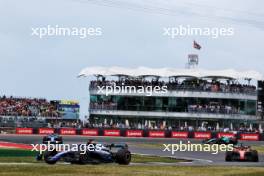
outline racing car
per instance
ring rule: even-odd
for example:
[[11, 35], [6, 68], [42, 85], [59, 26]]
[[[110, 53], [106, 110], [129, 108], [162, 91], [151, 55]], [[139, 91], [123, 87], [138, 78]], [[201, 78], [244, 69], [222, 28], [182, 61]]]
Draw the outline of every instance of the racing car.
[[236, 138], [232, 137], [227, 137], [223, 136], [219, 138], [217, 138], [207, 139], [203, 141], [203, 144], [220, 144], [218, 145], [224, 144], [228, 145], [229, 144], [237, 145], [238, 141]]
[[257, 162], [259, 161], [258, 152], [256, 150], [252, 150], [250, 146], [243, 146], [243, 144], [241, 144], [233, 147], [233, 151], [228, 151], [226, 152], [225, 161], [229, 162], [232, 161], [246, 161]]
[[[62, 144], [63, 142], [63, 141], [62, 137], [57, 134], [54, 133], [43, 137], [42, 142], [42, 144]], [[44, 154], [40, 153], [36, 156], [36, 160], [42, 160], [43, 156], [43, 155]]]
[[62, 137], [57, 134], [54, 133], [43, 137], [42, 142], [44, 144], [49, 144], [47, 143], [54, 144], [62, 144], [63, 142], [63, 141]]
[[[128, 148], [127, 144], [117, 144], [103, 145], [102, 143], [102, 146], [100, 150], [96, 150], [92, 151], [88, 150], [84, 153], [79, 149], [76, 151], [56, 151], [56, 150], [44, 152], [44, 159], [46, 163], [51, 164], [55, 164], [57, 161], [62, 160], [69, 163], [74, 164], [89, 164], [110, 163], [117, 163], [123, 165], [127, 165], [130, 163], [131, 159], [131, 153], [128, 149]], [[85, 145], [89, 145], [91, 141]], [[95, 147], [96, 143], [92, 143]]]

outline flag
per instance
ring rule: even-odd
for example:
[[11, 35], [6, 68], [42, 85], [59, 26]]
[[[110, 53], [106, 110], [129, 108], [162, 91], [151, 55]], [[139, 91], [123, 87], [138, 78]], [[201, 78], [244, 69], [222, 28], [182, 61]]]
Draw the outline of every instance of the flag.
[[201, 48], [201, 47], [194, 39], [193, 44], [193, 48], [200, 50]]

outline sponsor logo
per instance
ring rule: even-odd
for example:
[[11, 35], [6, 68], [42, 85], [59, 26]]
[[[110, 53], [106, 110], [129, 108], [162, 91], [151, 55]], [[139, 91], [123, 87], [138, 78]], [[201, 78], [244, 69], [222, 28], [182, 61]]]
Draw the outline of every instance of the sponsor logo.
[[120, 130], [104, 130], [104, 136], [120, 136]]
[[143, 131], [141, 130], [127, 130], [126, 132], [126, 136], [129, 137], [142, 137], [143, 135]]
[[39, 128], [39, 134], [53, 134], [55, 130], [52, 128]]
[[241, 134], [241, 140], [247, 140], [258, 141], [259, 139], [259, 134]]
[[63, 128], [61, 129], [60, 130], [60, 134], [65, 135], [76, 135], [76, 129], [70, 129], [64, 128], [66, 129]]
[[94, 136], [98, 136], [98, 130], [96, 129], [83, 129], [82, 131], [82, 135]]
[[211, 138], [211, 133], [209, 132], [195, 132], [194, 134], [194, 138], [201, 139]]
[[33, 134], [33, 129], [31, 128], [16, 128], [16, 134]]
[[171, 137], [176, 138], [188, 138], [188, 132], [172, 132], [172, 133]]
[[149, 137], [165, 137], [165, 132], [163, 131], [149, 131]]
[[233, 133], [218, 133], [217, 136], [219, 138], [223, 137], [227, 137], [231, 138], [235, 137], [235, 134]]

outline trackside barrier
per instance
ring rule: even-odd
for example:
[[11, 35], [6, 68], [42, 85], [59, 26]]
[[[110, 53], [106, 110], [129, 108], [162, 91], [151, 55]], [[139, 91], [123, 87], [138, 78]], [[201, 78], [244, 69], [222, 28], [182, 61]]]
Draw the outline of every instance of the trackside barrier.
[[189, 133], [185, 131], [172, 131], [171, 133], [171, 137], [174, 138], [188, 138]]
[[33, 134], [33, 128], [16, 128], [16, 134]]
[[210, 139], [212, 135], [211, 136], [211, 132], [194, 132], [194, 138], [197, 139]]
[[122, 136], [119, 134], [121, 134], [119, 129], [108, 129], [104, 130], [104, 135], [102, 136]]
[[164, 138], [165, 136], [165, 131], [149, 131], [148, 137], [159, 138]]
[[250, 133], [246, 134], [248, 133], [244, 134], [240, 134], [240, 140], [253, 141], [259, 141], [260, 139], [260, 135], [258, 134], [254, 134]]
[[181, 138], [185, 139], [190, 138], [200, 139], [215, 138], [215, 137], [219, 138], [223, 136], [230, 137], [236, 137], [241, 140], [254, 141], [264, 140], [264, 134], [254, 133], [241, 133], [233, 134], [235, 133], [213, 132], [197, 132], [180, 131], [158, 130], [152, 130], [124, 129], [114, 129], [92, 128], [85, 128], [81, 129], [71, 128], [16, 128], [16, 134], [26, 135], [27, 134], [37, 134], [44, 135], [48, 134], [57, 133], [63, 135], [74, 135], [97, 136], [110, 136], [135, 137], [141, 137], [164, 138]]
[[98, 136], [99, 134], [98, 129], [82, 129], [81, 132], [82, 135], [91, 136]]
[[126, 137], [143, 137], [143, 131], [141, 130], [126, 130]]
[[224, 137], [235, 137], [235, 134], [233, 133], [228, 133], [220, 132], [218, 133], [217, 134], [218, 139], [219, 138]]
[[55, 130], [54, 128], [39, 128], [38, 130], [38, 134], [42, 134], [40, 135], [44, 134], [48, 135], [46, 134], [52, 134], [56, 131]]
[[61, 128], [60, 130], [60, 134], [63, 135], [76, 135], [76, 129], [74, 128]]

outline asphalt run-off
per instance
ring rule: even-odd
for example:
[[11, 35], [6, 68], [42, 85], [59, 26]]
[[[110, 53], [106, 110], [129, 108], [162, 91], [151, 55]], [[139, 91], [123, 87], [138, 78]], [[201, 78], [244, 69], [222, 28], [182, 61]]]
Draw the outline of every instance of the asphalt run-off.
[[[193, 139], [183, 139], [161, 138], [138, 138], [116, 137], [100, 137], [78, 136], [63, 136], [64, 143], [75, 144], [79, 144], [86, 143], [88, 139], [93, 139], [96, 141], [104, 143], [127, 143], [129, 146], [129, 150], [133, 153], [139, 154], [161, 156], [174, 157], [180, 159], [184, 159], [192, 161], [190, 162], [180, 162], [175, 164], [180, 165], [226, 165], [231, 166], [229, 165], [240, 166], [264, 166], [264, 155], [260, 154], [259, 158], [259, 162], [254, 163], [252, 162], [225, 162], [225, 152], [220, 152], [217, 154], [212, 154], [208, 152], [195, 152], [193, 151], [177, 152], [173, 155], [169, 152], [163, 152], [164, 147], [163, 144], [176, 144], [181, 141], [185, 142], [189, 141], [194, 144], [201, 143], [201, 140]], [[17, 143], [21, 145], [26, 144], [41, 144], [43, 135], [0, 135], [0, 142], [6, 142]], [[243, 141], [245, 145], [264, 146], [264, 141]], [[160, 164], [156, 163], [154, 164]]]

